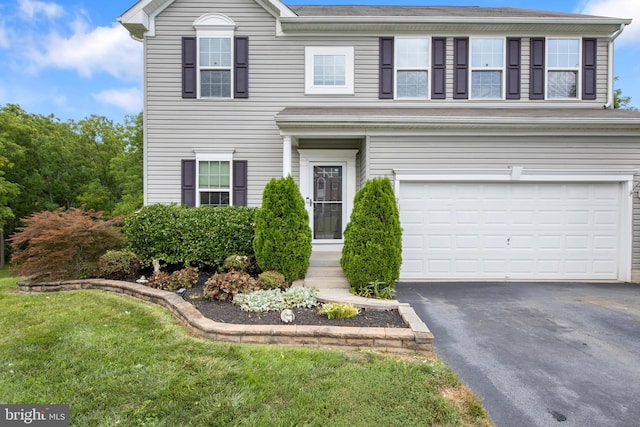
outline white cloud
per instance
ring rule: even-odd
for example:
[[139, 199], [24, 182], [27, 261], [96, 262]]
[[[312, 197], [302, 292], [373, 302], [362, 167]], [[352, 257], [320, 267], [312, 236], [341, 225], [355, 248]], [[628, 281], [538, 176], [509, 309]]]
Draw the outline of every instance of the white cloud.
[[91, 77], [95, 74], [106, 73], [120, 79], [131, 80], [140, 80], [142, 72], [142, 44], [130, 38], [127, 31], [119, 24], [115, 23], [108, 27], [98, 27], [90, 29], [83, 20], [79, 19], [72, 24], [73, 34], [67, 37], [53, 32], [44, 42], [44, 47], [40, 48], [33, 47], [32, 58], [32, 65], [37, 69], [52, 67], [64, 69], [74, 69], [83, 77]]
[[623, 33], [617, 40], [619, 44], [636, 44], [640, 43], [640, 1], [636, 0], [584, 0], [579, 4], [577, 12], [590, 15], [623, 18], [633, 20], [632, 24], [626, 27]]
[[106, 90], [92, 95], [96, 100], [102, 103], [113, 105], [122, 109], [128, 113], [137, 113], [141, 111], [143, 106], [143, 92], [137, 87], [133, 87], [128, 89], [116, 89]]
[[31, 0], [19, 0], [19, 9], [21, 13], [30, 19], [39, 14], [44, 14], [47, 18], [52, 19], [58, 18], [64, 14], [63, 8], [59, 5], [55, 3], [49, 3], [41, 1]]

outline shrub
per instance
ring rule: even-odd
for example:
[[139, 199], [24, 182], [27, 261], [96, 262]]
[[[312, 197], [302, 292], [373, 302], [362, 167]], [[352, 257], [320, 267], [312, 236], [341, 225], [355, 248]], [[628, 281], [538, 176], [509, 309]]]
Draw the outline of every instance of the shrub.
[[101, 212], [72, 208], [66, 211], [62, 210], [39, 212], [21, 220], [27, 225], [18, 229], [11, 239], [13, 271], [19, 275], [28, 276], [38, 275], [37, 280], [75, 279], [89, 277], [95, 273], [100, 256], [109, 250], [120, 249], [125, 243], [117, 224], [119, 220], [106, 218]]
[[318, 289], [314, 288], [290, 288], [285, 291], [279, 289], [259, 290], [248, 293], [239, 293], [233, 297], [233, 303], [241, 306], [242, 310], [254, 312], [281, 311], [288, 308], [311, 308], [317, 305], [317, 299]]
[[254, 291], [258, 289], [255, 279], [248, 274], [235, 271], [215, 274], [207, 280], [203, 294], [204, 297], [208, 299], [223, 300], [232, 300], [235, 295], [241, 293], [246, 293]]
[[284, 289], [288, 286], [285, 278], [282, 274], [275, 271], [267, 271], [260, 274], [257, 281], [258, 285], [261, 289]]
[[327, 303], [323, 304], [319, 312], [322, 314], [327, 315], [328, 319], [346, 319], [355, 317], [359, 312], [358, 308], [356, 308], [353, 304], [347, 303]]
[[253, 249], [254, 227], [256, 208], [238, 207], [221, 207], [213, 208], [207, 207], [191, 208], [183, 206], [158, 204], [144, 207], [126, 218], [123, 231], [130, 249], [142, 258], [144, 265], [150, 265], [153, 259], [158, 259], [169, 264], [177, 264], [216, 267], [221, 266], [226, 258], [234, 254], [253, 257]]
[[344, 272], [354, 292], [358, 294], [360, 290], [372, 282], [382, 282], [393, 290], [400, 271], [402, 246], [402, 230], [400, 225], [399, 214], [391, 183], [388, 178], [374, 178], [366, 183], [356, 194], [350, 221], [345, 229], [341, 263]]
[[288, 282], [304, 278], [309, 265], [309, 260], [311, 253], [311, 233], [308, 214], [306, 210], [304, 201], [292, 177], [288, 176], [287, 178], [273, 179], [267, 184], [263, 193], [262, 208], [256, 213], [255, 224], [256, 228], [255, 233], [254, 248], [255, 254], [259, 267], [264, 271], [272, 270], [280, 272]]
[[139, 275], [141, 268], [141, 262], [138, 256], [133, 252], [124, 250], [122, 251], [114, 251], [112, 250], [107, 252], [99, 258], [97, 272], [98, 277], [115, 280], [123, 280], [137, 277]]
[[223, 271], [237, 271], [245, 273], [249, 273], [252, 264], [251, 260], [248, 256], [238, 255], [231, 255], [224, 260], [223, 267]]
[[171, 273], [161, 271], [155, 272], [149, 279], [148, 286], [154, 288], [170, 291], [174, 291], [183, 288], [190, 288], [197, 283], [199, 276], [198, 270], [192, 267], [188, 267]]

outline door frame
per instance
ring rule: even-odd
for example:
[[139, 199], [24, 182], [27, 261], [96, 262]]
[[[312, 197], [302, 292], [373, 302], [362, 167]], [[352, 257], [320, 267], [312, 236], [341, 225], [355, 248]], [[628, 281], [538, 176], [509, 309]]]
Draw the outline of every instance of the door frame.
[[[307, 198], [312, 199], [311, 189], [313, 181], [312, 177], [314, 165], [328, 165], [333, 164], [345, 166], [343, 173], [343, 219], [342, 230], [343, 234], [351, 214], [356, 190], [356, 156], [359, 150], [355, 149], [344, 150], [324, 149], [298, 149], [300, 166], [299, 178], [300, 182], [300, 190], [303, 198], [306, 202]], [[312, 242], [314, 250], [334, 251], [338, 251], [342, 249], [343, 240], [314, 240]], [[310, 225], [312, 226], [313, 207], [306, 203], [306, 208], [310, 217]]]

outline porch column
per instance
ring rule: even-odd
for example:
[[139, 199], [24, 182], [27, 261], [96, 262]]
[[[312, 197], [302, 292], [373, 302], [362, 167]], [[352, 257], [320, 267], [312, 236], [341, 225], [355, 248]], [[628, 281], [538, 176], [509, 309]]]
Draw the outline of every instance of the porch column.
[[283, 177], [286, 177], [292, 174], [292, 169], [291, 165], [292, 159], [292, 155], [291, 151], [292, 147], [292, 136], [283, 136]]

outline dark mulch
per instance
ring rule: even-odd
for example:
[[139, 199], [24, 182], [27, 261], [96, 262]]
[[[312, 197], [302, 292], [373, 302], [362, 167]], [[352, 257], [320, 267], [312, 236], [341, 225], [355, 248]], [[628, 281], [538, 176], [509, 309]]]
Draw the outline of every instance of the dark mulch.
[[[215, 301], [209, 301], [202, 298], [204, 286], [204, 281], [202, 277], [198, 284], [184, 293], [183, 298], [194, 305], [204, 316], [218, 322], [238, 324], [278, 325], [283, 323], [280, 318], [280, 312], [257, 313], [244, 311], [238, 306], [229, 302]], [[382, 311], [361, 309], [360, 313], [355, 317], [350, 319], [329, 319], [324, 315], [318, 313], [319, 307], [309, 309], [301, 308], [293, 309], [295, 320], [290, 324], [307, 325], [324, 325], [358, 327], [373, 327], [404, 328], [408, 327], [397, 310]]]

